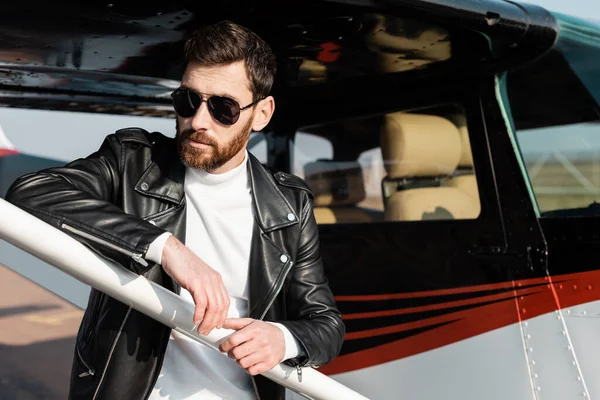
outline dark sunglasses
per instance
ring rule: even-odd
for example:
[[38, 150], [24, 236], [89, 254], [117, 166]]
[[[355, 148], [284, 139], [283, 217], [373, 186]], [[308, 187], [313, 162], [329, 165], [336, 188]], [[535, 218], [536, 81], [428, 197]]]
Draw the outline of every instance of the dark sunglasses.
[[209, 112], [215, 120], [224, 125], [233, 125], [238, 121], [241, 111], [246, 110], [263, 99], [257, 100], [246, 106], [240, 107], [239, 103], [231, 98], [220, 96], [211, 96], [206, 100], [198, 93], [186, 88], [177, 88], [171, 95], [175, 112], [180, 116], [184, 118], [188, 118], [194, 116], [200, 107], [203, 101], [207, 102]]

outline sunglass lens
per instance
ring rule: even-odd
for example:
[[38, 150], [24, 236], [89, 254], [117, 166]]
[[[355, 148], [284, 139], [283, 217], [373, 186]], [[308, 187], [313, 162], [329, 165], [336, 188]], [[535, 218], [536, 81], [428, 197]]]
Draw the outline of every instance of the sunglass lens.
[[184, 118], [190, 117], [194, 115], [198, 109], [201, 103], [201, 97], [197, 94], [188, 90], [182, 89], [178, 89], [172, 94], [173, 104], [176, 113], [180, 116]]
[[213, 96], [209, 98], [208, 103], [209, 109], [211, 113], [217, 121], [225, 125], [232, 125], [236, 123], [239, 117], [240, 111], [240, 106], [235, 100], [225, 97]]

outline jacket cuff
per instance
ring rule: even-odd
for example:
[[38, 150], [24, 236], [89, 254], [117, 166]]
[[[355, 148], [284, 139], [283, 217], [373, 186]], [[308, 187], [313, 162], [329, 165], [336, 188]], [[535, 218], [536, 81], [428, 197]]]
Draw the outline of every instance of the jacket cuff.
[[150, 244], [146, 253], [144, 257], [145, 259], [154, 263], [162, 265], [162, 257], [163, 249], [167, 240], [171, 236], [171, 232], [165, 232], [159, 236]]
[[295, 338], [287, 328], [283, 325], [278, 323], [266, 321], [268, 323], [278, 327], [282, 332], [284, 336], [285, 346], [286, 348], [284, 358], [280, 361], [284, 361], [295, 358], [299, 355], [299, 345]]

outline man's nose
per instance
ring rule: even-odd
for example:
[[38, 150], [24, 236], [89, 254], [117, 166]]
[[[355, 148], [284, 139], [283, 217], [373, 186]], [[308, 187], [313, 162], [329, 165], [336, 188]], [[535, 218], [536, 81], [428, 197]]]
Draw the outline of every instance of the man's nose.
[[203, 101], [200, 106], [196, 113], [192, 118], [192, 128], [195, 131], [204, 130], [208, 130], [211, 126], [213, 121], [209, 111], [207, 102]]

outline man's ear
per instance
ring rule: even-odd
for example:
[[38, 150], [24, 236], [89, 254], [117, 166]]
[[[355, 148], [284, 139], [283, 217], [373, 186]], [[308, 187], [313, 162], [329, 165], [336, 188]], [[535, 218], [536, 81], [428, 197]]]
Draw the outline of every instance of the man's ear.
[[253, 131], [261, 131], [269, 122], [274, 112], [275, 108], [275, 104], [273, 96], [269, 96], [257, 103], [252, 128]]

